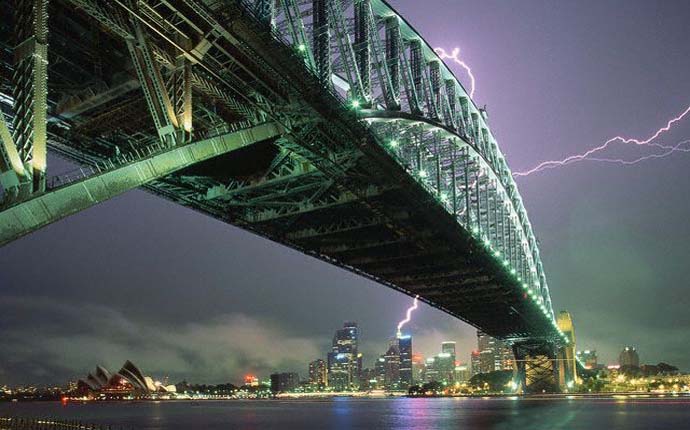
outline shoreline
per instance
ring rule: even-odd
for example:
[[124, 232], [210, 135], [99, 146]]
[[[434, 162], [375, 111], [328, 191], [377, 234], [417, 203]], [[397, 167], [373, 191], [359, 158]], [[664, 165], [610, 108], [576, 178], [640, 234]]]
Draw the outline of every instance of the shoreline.
[[637, 400], [653, 400], [657, 399], [674, 400], [690, 399], [690, 393], [652, 393], [630, 392], [613, 392], [611, 393], [566, 393], [518, 395], [514, 394], [455, 395], [433, 395], [425, 396], [391, 395], [387, 396], [377, 395], [363, 395], [355, 393], [350, 394], [342, 393], [331, 394], [327, 393], [312, 395], [286, 395], [269, 398], [234, 398], [228, 397], [206, 398], [150, 399], [145, 398], [135, 399], [100, 399], [88, 400], [84, 399], [44, 400], [40, 399], [2, 400], [0, 404], [7, 403], [61, 403], [65, 406], [69, 404], [148, 403], [186, 403], [223, 402], [256, 402], [314, 400], [352, 399], [361, 400], [430, 399], [506, 400]]

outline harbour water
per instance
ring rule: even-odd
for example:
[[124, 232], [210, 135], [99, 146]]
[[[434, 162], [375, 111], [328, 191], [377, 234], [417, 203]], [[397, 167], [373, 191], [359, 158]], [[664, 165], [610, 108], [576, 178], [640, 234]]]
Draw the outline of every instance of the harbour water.
[[207, 429], [211, 430], [246, 429], [385, 429], [556, 430], [560, 429], [577, 430], [610, 429], [645, 430], [690, 429], [690, 398], [663, 398], [534, 399], [522, 398], [479, 399], [455, 398], [407, 398], [373, 399], [339, 398], [320, 400], [211, 401], [123, 402], [105, 402], [62, 405], [56, 402], [0, 403], [0, 416], [41, 417], [61, 419], [76, 419], [95, 424], [109, 424], [116, 428], [143, 430], [172, 429]]

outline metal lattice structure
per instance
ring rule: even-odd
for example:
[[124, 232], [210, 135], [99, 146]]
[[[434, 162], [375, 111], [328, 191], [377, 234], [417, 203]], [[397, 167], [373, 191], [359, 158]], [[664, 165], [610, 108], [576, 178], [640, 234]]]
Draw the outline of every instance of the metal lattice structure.
[[[5, 209], [0, 212], [1, 244], [136, 186], [410, 294], [513, 344], [538, 340], [555, 346], [566, 341], [555, 320], [538, 244], [512, 174], [487, 123], [487, 113], [475, 105], [459, 81], [414, 28], [383, 0], [112, 0], [17, 0], [4, 14], [0, 30], [3, 47], [1, 108], [9, 121], [0, 121], [3, 148], [0, 166]], [[50, 179], [45, 190], [41, 150], [44, 140], [57, 154], [82, 164], [82, 176]], [[16, 44], [12, 35], [31, 41]]]

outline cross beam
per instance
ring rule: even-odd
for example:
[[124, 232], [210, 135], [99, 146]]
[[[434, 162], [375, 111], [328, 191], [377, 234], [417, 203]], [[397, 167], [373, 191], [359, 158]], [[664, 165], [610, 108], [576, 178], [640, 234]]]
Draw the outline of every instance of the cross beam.
[[273, 121], [253, 127], [165, 150], [102, 173], [98, 174], [42, 194], [0, 212], [0, 246], [19, 238], [42, 227], [157, 179], [189, 166], [267, 139], [278, 137], [285, 131]]

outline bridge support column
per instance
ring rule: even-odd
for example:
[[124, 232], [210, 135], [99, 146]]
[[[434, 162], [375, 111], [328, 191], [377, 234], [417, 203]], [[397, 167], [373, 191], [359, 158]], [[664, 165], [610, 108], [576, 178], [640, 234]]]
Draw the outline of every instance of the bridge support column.
[[16, 45], [14, 49], [15, 69], [12, 77], [14, 105], [14, 140], [19, 156], [31, 172], [34, 192], [42, 192], [45, 188], [45, 175], [47, 160], [47, 139], [46, 135], [48, 52], [47, 38], [48, 0], [15, 0], [15, 29]]
[[557, 357], [557, 351], [556, 347], [552, 342], [541, 341], [527, 341], [514, 344], [513, 349], [517, 365], [516, 365], [514, 378], [519, 390], [526, 394], [554, 393], [560, 391], [558, 374]]
[[327, 0], [313, 0], [312, 4], [313, 22], [313, 48], [317, 72], [321, 82], [325, 86], [330, 88], [331, 84], [331, 64], [330, 41], [330, 12]]
[[371, 63], [369, 35], [370, 29], [368, 14], [370, 4], [370, 0], [355, 0], [354, 9], [354, 15], [355, 37], [354, 46], [356, 63], [362, 84], [361, 95], [367, 105], [371, 97]]

